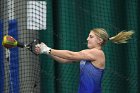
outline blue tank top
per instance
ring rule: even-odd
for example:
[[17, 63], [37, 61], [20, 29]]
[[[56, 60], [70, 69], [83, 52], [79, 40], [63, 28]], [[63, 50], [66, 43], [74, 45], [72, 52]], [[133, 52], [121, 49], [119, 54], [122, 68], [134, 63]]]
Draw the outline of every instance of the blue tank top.
[[100, 69], [94, 66], [91, 62], [92, 61], [83, 60], [81, 61], [80, 62], [80, 77], [79, 86], [78, 93], [101, 93], [101, 82], [104, 70], [102, 69]]

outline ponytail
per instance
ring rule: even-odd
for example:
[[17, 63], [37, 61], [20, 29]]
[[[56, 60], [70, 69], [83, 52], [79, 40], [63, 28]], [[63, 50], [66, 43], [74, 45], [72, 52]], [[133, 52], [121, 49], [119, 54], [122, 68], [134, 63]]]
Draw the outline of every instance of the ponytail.
[[120, 32], [116, 35], [112, 37], [109, 38], [109, 40], [117, 44], [126, 43], [127, 43], [127, 40], [130, 39], [131, 39], [131, 38], [134, 33], [133, 31], [126, 31], [128, 32], [124, 31], [126, 32], [122, 31]]

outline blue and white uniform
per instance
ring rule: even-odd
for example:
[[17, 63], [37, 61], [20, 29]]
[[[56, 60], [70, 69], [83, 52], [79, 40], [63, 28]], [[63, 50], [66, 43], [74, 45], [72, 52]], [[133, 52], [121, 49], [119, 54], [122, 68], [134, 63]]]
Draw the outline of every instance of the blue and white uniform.
[[103, 75], [104, 69], [101, 69], [94, 66], [91, 62], [92, 61], [82, 60], [80, 63], [80, 77], [79, 86], [78, 93], [101, 93], [101, 82]]

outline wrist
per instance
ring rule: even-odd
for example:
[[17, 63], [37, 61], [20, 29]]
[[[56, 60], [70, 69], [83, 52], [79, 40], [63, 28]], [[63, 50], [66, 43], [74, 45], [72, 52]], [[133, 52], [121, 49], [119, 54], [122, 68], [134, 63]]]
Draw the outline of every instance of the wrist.
[[48, 54], [51, 54], [51, 48], [49, 48]]

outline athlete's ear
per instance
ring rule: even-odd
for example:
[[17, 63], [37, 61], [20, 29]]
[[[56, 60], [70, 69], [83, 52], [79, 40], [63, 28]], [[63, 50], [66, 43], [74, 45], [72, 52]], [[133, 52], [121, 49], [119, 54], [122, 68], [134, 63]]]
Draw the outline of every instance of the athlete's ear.
[[103, 42], [103, 39], [102, 38], [98, 38], [98, 42], [101, 46]]

